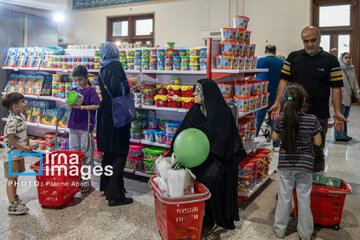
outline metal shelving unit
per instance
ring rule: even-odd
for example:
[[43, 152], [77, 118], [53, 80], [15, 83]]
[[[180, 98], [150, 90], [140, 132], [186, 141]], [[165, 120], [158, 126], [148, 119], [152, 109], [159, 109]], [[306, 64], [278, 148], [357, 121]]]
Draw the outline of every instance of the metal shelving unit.
[[[40, 128], [43, 129], [54, 130], [57, 128], [54, 126], [48, 125], [36, 123], [26, 122], [27, 127], [28, 126]], [[58, 129], [66, 132], [69, 132], [69, 129], [67, 128], [58, 127]], [[3, 121], [7, 121], [7, 118], [2, 118]]]

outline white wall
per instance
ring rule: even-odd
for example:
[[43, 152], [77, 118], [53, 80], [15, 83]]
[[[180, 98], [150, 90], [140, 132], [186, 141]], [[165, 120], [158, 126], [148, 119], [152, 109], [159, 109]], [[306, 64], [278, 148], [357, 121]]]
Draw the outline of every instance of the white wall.
[[17, 5], [21, 6], [34, 8], [41, 9], [57, 11], [65, 10], [68, 6], [68, 0], [21, 0], [0, 0], [0, 2]]
[[257, 48], [256, 55], [262, 56], [267, 41], [278, 46], [278, 53], [286, 56], [290, 51], [302, 48], [302, 44], [300, 40], [300, 32], [302, 28], [310, 24], [310, 0], [191, 0], [177, 0], [167, 1], [159, 1], [130, 5], [120, 5], [111, 7], [76, 10], [69, 10], [67, 21], [60, 29], [60, 35], [69, 37], [74, 39], [74, 44], [95, 44], [106, 41], [106, 16], [117, 16], [135, 14], [154, 13], [155, 17], [155, 44], [162, 46], [168, 41], [175, 41], [177, 46], [199, 46], [205, 44], [201, 37], [201, 31], [218, 31], [222, 27], [227, 27], [232, 26], [232, 17], [238, 14], [245, 15], [251, 18], [248, 29], [253, 31], [252, 42], [257, 44]]

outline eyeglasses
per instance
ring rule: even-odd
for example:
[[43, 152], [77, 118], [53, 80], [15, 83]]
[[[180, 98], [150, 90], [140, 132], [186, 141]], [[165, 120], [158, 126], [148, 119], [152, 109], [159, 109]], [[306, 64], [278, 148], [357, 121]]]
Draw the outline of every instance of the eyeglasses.
[[317, 38], [313, 38], [309, 40], [303, 40], [303, 41], [305, 44], [310, 43], [308, 42], [315, 43], [318, 39]]

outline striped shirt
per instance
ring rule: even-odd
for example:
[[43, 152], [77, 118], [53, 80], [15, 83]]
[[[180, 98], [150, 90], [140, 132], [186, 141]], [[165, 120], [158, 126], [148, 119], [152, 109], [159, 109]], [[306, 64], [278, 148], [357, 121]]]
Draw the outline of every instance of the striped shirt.
[[282, 69], [280, 78], [292, 82], [296, 82], [302, 85], [309, 94], [309, 106], [308, 113], [312, 114], [321, 119], [329, 118], [329, 108], [330, 88], [341, 88], [343, 85], [342, 75], [340, 65], [336, 57], [322, 50], [317, 54], [313, 56], [308, 55], [304, 49], [290, 53]]
[[[287, 154], [284, 149], [281, 143], [279, 155], [278, 169], [294, 170], [298, 170], [312, 173], [313, 169], [313, 162], [315, 157], [313, 150], [312, 138], [316, 135], [321, 132], [321, 128], [319, 120], [315, 116], [311, 114], [300, 114], [299, 117], [299, 129], [297, 141], [296, 151], [290, 154]], [[275, 122], [273, 127], [275, 132], [281, 135], [283, 128], [283, 116], [282, 113]]]

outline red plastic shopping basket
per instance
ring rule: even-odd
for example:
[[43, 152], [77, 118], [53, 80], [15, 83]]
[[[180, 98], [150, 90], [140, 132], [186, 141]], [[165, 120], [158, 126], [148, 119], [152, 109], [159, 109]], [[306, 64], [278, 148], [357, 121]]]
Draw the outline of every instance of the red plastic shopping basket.
[[[317, 224], [327, 226], [332, 226], [335, 230], [339, 230], [339, 225], [341, 221], [342, 213], [345, 200], [347, 194], [351, 193], [352, 190], [350, 185], [346, 181], [342, 180], [341, 187], [340, 189], [323, 186], [317, 185], [312, 185], [311, 198], [311, 209], [314, 223]], [[293, 195], [295, 211], [295, 216], [298, 217], [298, 210], [297, 201], [296, 190], [294, 190]]]
[[[85, 156], [81, 151], [55, 151], [43, 157], [43, 172], [41, 176], [36, 176], [39, 203], [44, 207], [59, 207], [67, 203], [72, 199], [79, 189], [81, 170], [80, 172], [81, 163]], [[40, 160], [31, 165], [31, 167], [36, 173], [40, 173]], [[74, 162], [77, 156], [78, 161]]]
[[156, 222], [163, 239], [180, 240], [200, 239], [201, 235], [203, 216], [205, 201], [211, 197], [209, 190], [203, 185], [195, 181], [194, 186], [196, 194], [175, 198], [166, 197], [153, 180], [156, 176], [150, 177], [149, 183], [154, 193], [155, 205]]

